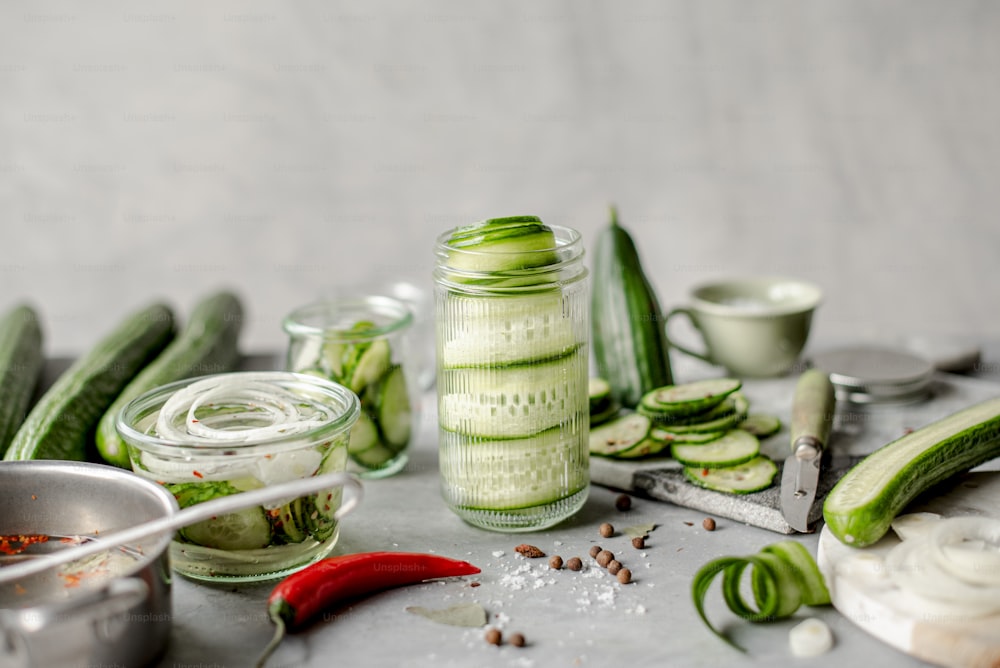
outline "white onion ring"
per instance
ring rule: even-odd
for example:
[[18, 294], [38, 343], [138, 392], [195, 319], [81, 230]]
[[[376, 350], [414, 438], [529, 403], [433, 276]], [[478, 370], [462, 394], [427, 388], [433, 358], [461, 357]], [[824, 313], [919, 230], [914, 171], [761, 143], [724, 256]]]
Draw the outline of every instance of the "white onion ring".
[[[193, 439], [211, 443], [234, 443], [284, 438], [313, 430], [337, 418], [331, 408], [317, 402], [309, 402], [310, 414], [300, 411], [300, 404], [306, 401], [305, 397], [273, 382], [273, 374], [242, 373], [209, 377], [193, 383], [171, 395], [160, 410], [156, 425], [157, 436], [164, 439], [185, 442]], [[222, 404], [239, 407], [245, 406], [246, 410], [226, 414], [208, 422], [203, 422], [196, 417], [198, 409], [210, 404]], [[265, 426], [238, 429], [239, 424], [250, 420], [267, 422]]]
[[[928, 536], [929, 548], [932, 556], [940, 566], [957, 578], [972, 585], [1000, 588], [1000, 520], [990, 518], [966, 516], [951, 518], [935, 527]], [[975, 543], [981, 543], [987, 549], [973, 550], [962, 546], [971, 547]]]
[[903, 541], [889, 551], [885, 561], [890, 578], [903, 592], [920, 599], [928, 599], [927, 614], [949, 614], [958, 617], [970, 617], [983, 616], [1000, 612], [1000, 586], [993, 586], [980, 580], [975, 583], [969, 581], [969, 572], [963, 573], [960, 564], [949, 560], [942, 547], [968, 536], [989, 541], [989, 535], [1000, 539], [1000, 521], [983, 518], [963, 517], [942, 519], [924, 536]]

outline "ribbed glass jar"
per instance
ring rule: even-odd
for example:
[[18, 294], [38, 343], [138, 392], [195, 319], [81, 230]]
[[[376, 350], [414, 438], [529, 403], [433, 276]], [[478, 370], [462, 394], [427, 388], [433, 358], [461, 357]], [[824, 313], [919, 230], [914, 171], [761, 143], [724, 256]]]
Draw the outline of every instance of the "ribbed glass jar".
[[492, 253], [480, 244], [472, 250], [451, 244], [452, 231], [441, 235], [436, 243], [435, 296], [436, 367], [439, 431], [439, 458], [443, 498], [452, 510], [469, 524], [497, 531], [533, 531], [553, 525], [575, 514], [586, 501], [589, 487], [588, 437], [589, 315], [588, 271], [583, 263], [584, 252], [580, 233], [570, 228], [549, 225], [555, 240], [554, 247]]

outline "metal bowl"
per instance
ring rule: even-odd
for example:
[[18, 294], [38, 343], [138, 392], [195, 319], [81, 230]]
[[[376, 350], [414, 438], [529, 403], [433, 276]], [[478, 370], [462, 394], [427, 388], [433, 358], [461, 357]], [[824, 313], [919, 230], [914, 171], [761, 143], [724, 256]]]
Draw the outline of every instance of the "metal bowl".
[[[165, 651], [172, 623], [169, 548], [173, 532], [165, 532], [136, 543], [28, 577], [6, 578], [0, 569], [0, 666], [33, 667], [114, 665], [140, 666], [152, 663]], [[0, 461], [0, 535], [5, 539], [0, 564], [7, 564], [65, 547], [66, 543], [119, 530], [176, 513], [178, 505], [172, 495], [161, 486], [122, 469], [104, 465], [63, 461]], [[17, 539], [21, 536], [48, 537], [43, 543]]]

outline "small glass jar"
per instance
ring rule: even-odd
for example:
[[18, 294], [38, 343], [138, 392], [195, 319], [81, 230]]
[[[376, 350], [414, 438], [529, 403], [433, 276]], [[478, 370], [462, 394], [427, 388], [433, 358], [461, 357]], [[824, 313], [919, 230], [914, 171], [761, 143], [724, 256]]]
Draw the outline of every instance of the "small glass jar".
[[361, 412], [350, 436], [348, 470], [366, 479], [384, 478], [403, 470], [408, 460], [410, 443], [415, 438], [419, 417], [416, 359], [412, 353], [411, 335], [413, 316], [407, 304], [385, 295], [347, 298], [332, 298], [301, 307], [284, 318], [283, 327], [289, 338], [285, 370], [314, 375], [339, 383], [357, 394], [360, 400]]
[[[179, 381], [151, 390], [129, 403], [119, 415], [116, 426], [126, 444], [134, 473], [167, 486], [182, 508], [215, 498], [317, 475], [346, 471], [349, 434], [360, 413], [358, 397], [346, 388], [321, 378], [278, 371], [226, 373]], [[283, 577], [328, 555], [338, 541], [339, 525], [334, 516], [341, 504], [342, 487], [262, 506], [254, 506], [179, 529], [170, 549], [174, 570], [193, 579], [223, 582], [259, 581]]]
[[580, 233], [568, 228], [551, 225], [555, 246], [519, 252], [524, 268], [503, 268], [509, 263], [499, 254], [490, 258], [490, 251], [464, 249], [448, 244], [454, 230], [439, 236], [436, 246], [435, 291], [436, 367], [439, 431], [439, 457], [443, 497], [453, 512], [472, 525], [498, 531], [532, 531], [551, 526], [573, 515], [585, 503], [589, 488], [589, 292]]

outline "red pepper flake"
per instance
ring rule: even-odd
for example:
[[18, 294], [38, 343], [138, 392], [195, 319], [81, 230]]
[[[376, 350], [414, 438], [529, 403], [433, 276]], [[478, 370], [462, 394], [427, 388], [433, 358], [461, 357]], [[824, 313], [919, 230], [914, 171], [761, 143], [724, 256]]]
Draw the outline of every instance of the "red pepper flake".
[[202, 479], [204, 477], [202, 473], [197, 470], [195, 470], [192, 472], [194, 476], [200, 479]]
[[0, 552], [9, 555], [15, 555], [20, 554], [25, 551], [28, 547], [34, 544], [47, 542], [49, 539], [49, 535], [39, 534], [37, 535], [14, 535], [0, 536]]
[[33, 500], [37, 500], [37, 496], [33, 494], [31, 496], [32, 501]]
[[703, 477], [707, 477], [709, 474], [709, 469], [707, 468], [703, 468], [701, 472], [701, 474]]
[[14, 590], [15, 590], [15, 594], [20, 595], [21, 595], [25, 594], [27, 590], [21, 585], [19, 583], [15, 583]]
[[201, 422], [201, 421], [195, 418], [192, 418], [190, 421], [192, 424]]

